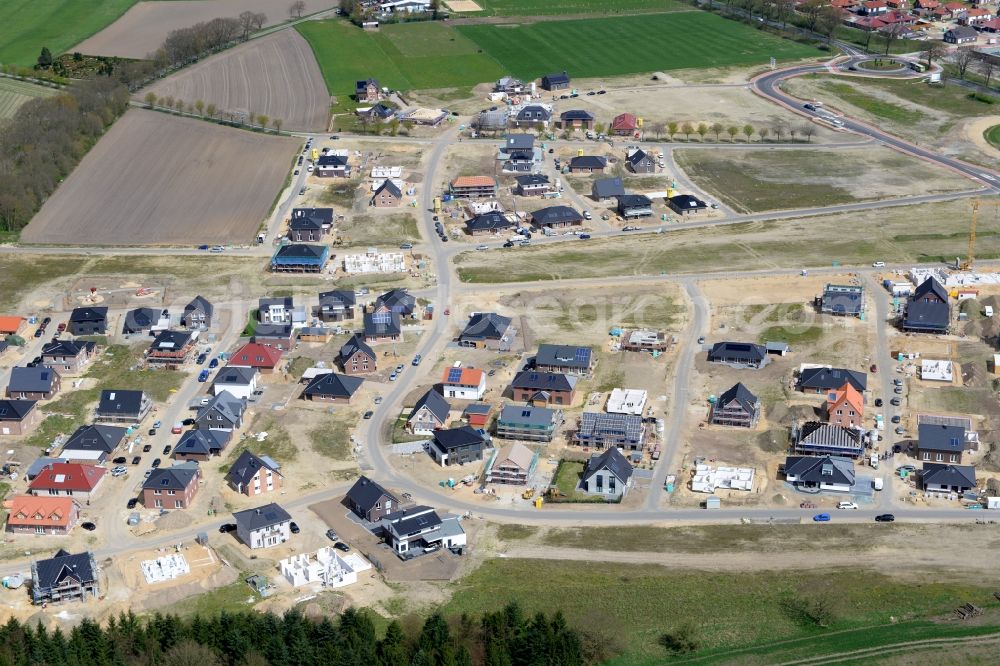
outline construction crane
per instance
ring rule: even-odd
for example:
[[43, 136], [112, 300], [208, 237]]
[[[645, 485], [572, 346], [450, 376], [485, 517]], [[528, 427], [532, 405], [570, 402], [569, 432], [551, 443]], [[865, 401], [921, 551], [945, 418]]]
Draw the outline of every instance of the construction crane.
[[971, 270], [974, 268], [975, 253], [975, 248], [977, 237], [978, 213], [981, 206], [991, 206], [995, 208], [1000, 212], [1000, 201], [995, 200], [985, 201], [977, 198], [972, 201], [972, 212], [969, 235], [967, 257], [964, 262], [957, 262], [959, 270]]

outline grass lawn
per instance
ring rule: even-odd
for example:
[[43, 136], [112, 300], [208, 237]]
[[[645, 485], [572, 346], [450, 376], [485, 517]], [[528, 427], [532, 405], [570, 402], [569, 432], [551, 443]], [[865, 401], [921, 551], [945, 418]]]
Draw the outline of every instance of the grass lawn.
[[58, 90], [21, 81], [4, 78], [0, 78], [0, 119], [10, 118], [24, 103], [32, 99], [51, 96], [57, 94]]
[[562, 497], [561, 502], [604, 502], [603, 498], [582, 493], [576, 489], [584, 470], [585, 462], [567, 460], [560, 460], [554, 479], [554, 485], [560, 490]]
[[[162, 609], [158, 609], [158, 612], [174, 614], [184, 618], [188, 618], [198, 615], [206, 617], [218, 615], [222, 611], [234, 612], [244, 609], [248, 610], [252, 604], [258, 602], [261, 598], [243, 581], [248, 574], [244, 572], [240, 576], [238, 580], [228, 585], [189, 597]], [[247, 604], [248, 600], [252, 600], [251, 604]]]
[[414, 243], [420, 240], [416, 218], [407, 212], [388, 216], [353, 216], [340, 225], [339, 233], [344, 237], [345, 245], [360, 247], [383, 246], [388, 249], [398, 248], [399, 244], [406, 242]]
[[926, 115], [919, 111], [902, 107], [896, 104], [874, 98], [860, 91], [850, 84], [831, 82], [826, 82], [823, 87], [840, 98], [868, 112], [877, 117], [904, 123], [910, 123], [922, 120]]
[[[0, 4], [0, 63], [9, 63], [27, 66], [34, 65], [42, 47], [47, 46], [55, 57], [112, 23], [138, 0], [3, 0]], [[159, 45], [151, 45], [151, 50]]]
[[[551, 72], [565, 70], [573, 77], [611, 76], [665, 70], [763, 64], [771, 57], [783, 61], [819, 56], [817, 49], [771, 35], [737, 22], [704, 12], [693, 11], [662, 14], [516, 24], [461, 25], [455, 29], [473, 41], [514, 75], [529, 80]], [[579, 58], [579, 45], [586, 45], [588, 58]]]
[[815, 343], [823, 336], [823, 326], [792, 325], [770, 326], [762, 332], [759, 337], [759, 342], [762, 344], [766, 342], [784, 342], [790, 345]]
[[299, 451], [287, 430], [277, 424], [274, 416], [265, 414], [255, 420], [251, 427], [251, 432], [267, 432], [268, 436], [262, 441], [258, 441], [254, 438], [247, 438], [239, 448], [231, 454], [231, 461], [235, 461], [242, 450], [246, 449], [259, 456], [264, 455], [268, 456], [280, 463], [288, 462], [297, 458]]
[[[805, 657], [891, 642], [896, 638], [945, 636], [960, 633], [992, 632], [997, 628], [928, 623], [921, 618], [944, 613], [967, 601], [995, 609], [990, 588], [926, 581], [914, 585], [862, 570], [844, 570], [831, 577], [829, 572], [807, 571], [756, 572], [752, 574], [675, 571], [660, 566], [562, 561], [493, 559], [456, 584], [456, 592], [444, 608], [445, 615], [478, 614], [516, 599], [526, 613], [562, 611], [590, 645], [603, 646], [610, 651], [600, 662], [620, 665], [663, 664], [670, 655], [657, 643], [661, 634], [690, 623], [700, 651], [688, 657], [704, 656], [707, 662], [717, 663], [730, 654], [737, 662], [742, 654], [765, 654], [763, 663], [778, 663], [796, 655]], [[819, 628], [802, 610], [822, 602], [829, 611], [826, 629]], [[890, 616], [903, 620], [890, 628]]]
[[335, 415], [326, 416], [318, 422], [316, 427], [308, 432], [313, 450], [321, 455], [334, 460], [345, 461], [351, 459], [350, 424], [356, 422], [358, 415], [354, 411], [343, 414], [339, 413]]
[[676, 0], [554, 0], [550, 2], [545, 0], [476, 0], [484, 11], [476, 12], [469, 12], [469, 16], [483, 16], [487, 15], [504, 16], [525, 16], [594, 14], [607, 15], [627, 13], [676, 11], [693, 11], [692, 7]]
[[1000, 125], [995, 125], [987, 130], [984, 134], [985, 139], [994, 147], [1000, 149]]

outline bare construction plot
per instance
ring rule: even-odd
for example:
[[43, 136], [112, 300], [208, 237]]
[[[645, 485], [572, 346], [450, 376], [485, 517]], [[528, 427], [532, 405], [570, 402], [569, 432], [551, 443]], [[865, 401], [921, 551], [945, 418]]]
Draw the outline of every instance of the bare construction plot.
[[[143, 58], [160, 47], [171, 31], [218, 18], [236, 17], [244, 11], [258, 12], [266, 14], [265, 26], [277, 24], [289, 19], [288, 4], [272, 0], [172, 0], [139, 2], [113, 24], [69, 50], [91, 55], [100, 55], [133, 58]], [[306, 6], [303, 15], [334, 7], [339, 3], [334, 0], [304, 0]]]
[[214, 56], [163, 80], [149, 89], [159, 97], [169, 96], [191, 104], [198, 100], [214, 105], [222, 111], [263, 114], [273, 120], [280, 119], [283, 128], [295, 130], [326, 131], [330, 100], [324, 80], [308, 43], [294, 30], [286, 29], [252, 41]]
[[137, 245], [248, 242], [255, 234], [286, 177], [299, 143], [296, 139], [272, 137], [135, 108], [127, 112], [96, 145], [24, 230], [21, 237], [27, 243], [86, 245]]

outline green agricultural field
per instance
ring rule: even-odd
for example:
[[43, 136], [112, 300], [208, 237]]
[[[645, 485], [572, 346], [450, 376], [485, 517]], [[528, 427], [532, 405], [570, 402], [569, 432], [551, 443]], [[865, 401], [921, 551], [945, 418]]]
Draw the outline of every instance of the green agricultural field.
[[[815, 48], [793, 42], [705, 12], [676, 12], [664, 14], [542, 22], [521, 25], [513, 24], [461, 25], [455, 29], [470, 39], [498, 61], [513, 75], [530, 80], [550, 72], [565, 70], [575, 77], [613, 76], [662, 70], [764, 64], [772, 57], [784, 61], [821, 55]], [[581, 48], [586, 50], [587, 57], [580, 57]]]
[[443, 23], [435, 22], [388, 25], [375, 32], [366, 32], [344, 21], [330, 20], [301, 23], [296, 28], [310, 42], [331, 94], [341, 96], [353, 94], [355, 81], [371, 76], [378, 79], [383, 85], [400, 90], [429, 89], [471, 85], [500, 78], [505, 72], [499, 63], [479, 49], [476, 44]]
[[11, 118], [20, 106], [31, 99], [51, 96], [57, 93], [57, 90], [37, 85], [31, 83], [4, 78], [0, 78], [0, 119]]
[[649, 12], [680, 11], [693, 11], [692, 7], [675, 0], [493, 0], [474, 0], [484, 9], [479, 12], [468, 12], [473, 16], [493, 15], [498, 16], [528, 16], [594, 14], [604, 15]]
[[55, 57], [112, 23], [129, 9], [138, 0], [3, 0], [0, 4], [0, 63], [27, 66], [34, 65], [42, 47], [47, 46]]

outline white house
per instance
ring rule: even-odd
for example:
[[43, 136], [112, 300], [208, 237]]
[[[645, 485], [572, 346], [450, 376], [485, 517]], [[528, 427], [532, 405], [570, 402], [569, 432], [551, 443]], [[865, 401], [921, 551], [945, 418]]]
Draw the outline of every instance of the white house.
[[381, 521], [386, 540], [395, 552], [404, 557], [434, 550], [441, 547], [452, 548], [464, 547], [467, 543], [467, 538], [458, 517], [440, 518], [433, 508], [426, 506], [416, 506], [385, 515]]
[[643, 390], [614, 388], [610, 395], [606, 407], [607, 413], [614, 413], [638, 415], [642, 416], [647, 400], [647, 391]]
[[352, 554], [341, 557], [333, 547], [321, 547], [313, 557], [303, 553], [279, 560], [279, 569], [287, 581], [294, 587], [317, 583], [323, 587], [334, 588], [342, 587], [356, 583], [358, 572], [373, 568], [360, 555]]
[[280, 297], [276, 298], [263, 298], [259, 299], [258, 313], [258, 320], [262, 323], [279, 324], [292, 323], [292, 316], [294, 309], [293, 299], [290, 297]]
[[479, 369], [472, 368], [450, 367], [445, 370], [442, 377], [442, 392], [444, 397], [471, 400], [478, 400], [482, 398], [486, 389], [486, 373]]
[[382, 13], [413, 13], [426, 12], [430, 11], [431, 4], [429, 0], [396, 0], [389, 2], [382, 2], [379, 6]]
[[222, 392], [227, 391], [236, 398], [249, 400], [258, 389], [259, 372], [256, 368], [241, 366], [226, 366], [219, 369], [212, 386], [212, 394], [217, 396]]
[[252, 549], [268, 548], [283, 543], [289, 539], [291, 535], [290, 527], [291, 517], [285, 510], [275, 503], [241, 511], [233, 514], [237, 527], [236, 534], [240, 541]]

